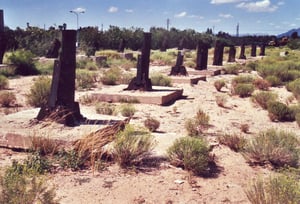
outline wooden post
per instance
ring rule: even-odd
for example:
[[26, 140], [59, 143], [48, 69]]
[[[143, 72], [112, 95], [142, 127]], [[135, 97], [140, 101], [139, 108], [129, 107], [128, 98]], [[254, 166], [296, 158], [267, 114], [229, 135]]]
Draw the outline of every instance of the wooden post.
[[228, 57], [228, 62], [235, 62], [236, 51], [235, 46], [232, 45], [231, 47], [230, 45]]
[[205, 43], [201, 41], [198, 41], [197, 50], [196, 66], [195, 69], [198, 70], [203, 70], [207, 69], [208, 57], [208, 48], [209, 46]]
[[149, 65], [150, 61], [151, 41], [151, 33], [144, 33], [144, 40], [141, 54], [138, 58], [137, 69], [137, 76], [132, 79], [128, 86], [125, 90], [136, 90], [151, 91], [152, 89], [152, 85], [151, 81], [149, 77]]
[[6, 48], [7, 43], [5, 34], [4, 29], [4, 19], [3, 10], [0, 10], [0, 64], [4, 63], [3, 62], [3, 58]]
[[245, 52], [245, 45], [243, 44], [242, 43], [241, 48], [239, 59], [246, 59]]
[[185, 67], [183, 66], [183, 62], [184, 56], [183, 52], [179, 50], [178, 52], [175, 67], [174, 65], [171, 69], [171, 71], [169, 75], [182, 75], [186, 76], [188, 74]]
[[213, 65], [218, 66], [222, 66], [223, 64], [223, 59], [224, 45], [221, 41], [217, 40], [216, 43], [214, 52]]
[[265, 56], [265, 44], [263, 43], [260, 47], [260, 51], [259, 56]]
[[251, 57], [256, 57], [256, 46], [257, 45], [253, 44], [251, 46]]

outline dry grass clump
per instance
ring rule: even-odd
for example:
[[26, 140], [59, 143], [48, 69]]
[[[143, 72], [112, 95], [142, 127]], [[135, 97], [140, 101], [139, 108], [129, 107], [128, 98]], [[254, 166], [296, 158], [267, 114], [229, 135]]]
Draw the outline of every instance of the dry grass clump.
[[146, 131], [142, 129], [136, 129], [132, 126], [130, 125], [126, 125], [124, 130], [119, 132], [117, 135], [116, 139], [114, 142], [114, 148], [113, 152], [114, 158], [121, 167], [124, 168], [137, 164], [144, 158], [147, 156], [149, 156], [155, 145], [154, 137], [147, 131]]
[[214, 83], [214, 85], [217, 91], [221, 91], [222, 88], [226, 85], [225, 80], [221, 79], [220, 80], [216, 80]]
[[243, 137], [239, 135], [235, 134], [225, 134], [223, 135], [218, 137], [218, 139], [219, 143], [227, 146], [231, 149], [236, 152], [238, 152], [244, 149], [246, 143], [246, 139]]
[[289, 108], [286, 104], [276, 101], [270, 101], [269, 103], [268, 101], [267, 108], [269, 117], [271, 120], [272, 121], [278, 121], [283, 122], [287, 121], [290, 122], [295, 120], [295, 114], [292, 109]]
[[205, 112], [200, 109], [199, 109], [195, 116], [192, 118], [188, 119], [185, 123], [185, 127], [187, 131], [189, 136], [194, 136], [196, 137], [202, 135], [205, 129], [206, 130], [209, 126], [209, 117]]
[[244, 123], [240, 125], [240, 130], [244, 133], [249, 133], [249, 128], [250, 128], [249, 124]]
[[125, 103], [123, 104], [121, 104], [119, 108], [120, 111], [122, 116], [127, 117], [131, 117], [135, 114], [136, 110], [133, 104]]
[[42, 76], [38, 78], [31, 87], [30, 89], [30, 93], [26, 95], [28, 104], [34, 107], [42, 107], [42, 106], [47, 104], [50, 93], [51, 83], [51, 79], [48, 77]]
[[114, 115], [115, 111], [116, 111], [116, 109], [115, 105], [107, 102], [99, 102], [101, 103], [97, 103], [95, 107], [96, 111], [98, 114], [109, 115]]
[[2, 90], [8, 88], [9, 82], [7, 78], [8, 77], [3, 76], [5, 75], [0, 75], [0, 90]]
[[83, 89], [91, 89], [96, 87], [96, 85], [98, 74], [95, 72], [88, 71], [86, 70], [82, 70], [80, 69], [76, 71], [76, 89], [82, 90]]
[[260, 90], [264, 90], [265, 91], [269, 90], [270, 84], [268, 81], [260, 78], [258, 78], [253, 81], [254, 86]]
[[271, 129], [264, 132], [260, 132], [258, 136], [249, 141], [245, 149], [245, 155], [247, 160], [252, 164], [257, 164], [261, 165], [270, 164], [276, 167], [283, 167], [285, 166], [298, 167], [299, 163], [299, 158], [300, 154], [299, 147], [300, 143], [299, 140], [295, 134], [283, 131], [278, 131], [274, 129]]
[[219, 107], [226, 108], [227, 98], [225, 95], [217, 95], [216, 98], [216, 102]]
[[91, 133], [78, 140], [74, 142], [73, 147], [75, 153], [80, 157], [82, 161], [89, 161], [91, 166], [94, 166], [96, 161], [100, 160], [105, 155], [109, 157], [110, 156], [105, 154], [112, 154], [110, 153], [109, 153], [104, 150], [104, 146], [110, 143], [116, 139], [116, 135], [121, 131], [124, 130], [126, 124], [128, 124], [130, 120], [126, 119], [127, 120], [117, 122], [113, 124], [101, 129]]
[[277, 94], [275, 94], [270, 92], [264, 91], [260, 91], [262, 92], [259, 92], [253, 95], [253, 100], [260, 105], [263, 109], [267, 109], [267, 107], [268, 103], [272, 101], [276, 101], [277, 97], [278, 98]]
[[12, 107], [16, 102], [16, 97], [14, 93], [7, 91], [2, 91], [4, 92], [0, 92], [0, 105], [3, 107]]
[[31, 142], [31, 147], [30, 149], [34, 152], [38, 152], [42, 155], [52, 155], [52, 156], [58, 153], [60, 149], [60, 143], [57, 141], [49, 137], [33, 136]]
[[150, 117], [149, 117], [144, 121], [144, 125], [149, 131], [154, 132], [159, 128], [160, 124], [160, 123], [157, 119]]
[[152, 85], [155, 86], [165, 86], [170, 87], [172, 86], [172, 82], [171, 78], [167, 76], [160, 73], [152, 73], [150, 77]]
[[117, 67], [112, 67], [114, 68], [111, 68], [106, 71], [105, 70], [103, 74], [100, 78], [100, 81], [105, 85], [114, 85], [118, 84], [119, 80], [121, 79], [122, 73], [121, 69]]
[[232, 94], [238, 95], [241, 97], [247, 97], [251, 96], [254, 90], [253, 80], [254, 82], [254, 80], [252, 76], [246, 75], [240, 75], [242, 76], [238, 76], [232, 79]]

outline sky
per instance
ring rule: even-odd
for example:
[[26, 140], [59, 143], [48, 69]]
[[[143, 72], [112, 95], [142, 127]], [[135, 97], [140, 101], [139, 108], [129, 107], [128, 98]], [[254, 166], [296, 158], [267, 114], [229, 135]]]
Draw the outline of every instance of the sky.
[[68, 29], [77, 29], [77, 15], [79, 27], [96, 26], [105, 30], [111, 25], [123, 28], [143, 28], [145, 32], [149, 31], [150, 26], [167, 28], [167, 18], [170, 23], [169, 27], [174, 27], [181, 30], [188, 29], [193, 29], [199, 32], [204, 32], [210, 27], [215, 34], [220, 31], [235, 35], [239, 26], [239, 34], [264, 34], [275, 35], [280, 34], [294, 28], [300, 28], [300, 0], [0, 0], [0, 7], [4, 12], [4, 24], [13, 30], [17, 27], [26, 28], [27, 21], [32, 26], [49, 29], [50, 25], [56, 27], [66, 22]]

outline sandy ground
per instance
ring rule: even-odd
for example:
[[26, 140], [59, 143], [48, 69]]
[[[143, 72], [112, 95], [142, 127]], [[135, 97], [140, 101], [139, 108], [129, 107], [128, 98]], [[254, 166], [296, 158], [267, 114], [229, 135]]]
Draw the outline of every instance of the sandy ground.
[[[199, 108], [205, 111], [210, 117], [210, 127], [206, 132], [207, 138], [210, 143], [215, 145], [213, 152], [215, 156], [217, 167], [217, 172], [215, 176], [210, 178], [205, 178], [190, 176], [186, 171], [172, 166], [163, 160], [158, 167], [146, 168], [127, 171], [122, 170], [116, 165], [112, 165], [95, 172], [87, 170], [77, 172], [65, 171], [50, 175], [50, 183], [55, 186], [57, 195], [61, 203], [69, 204], [116, 203], [170, 203], [212, 203], [249, 203], [245, 191], [251, 180], [259, 176], [269, 176], [272, 171], [261, 167], [251, 167], [240, 153], [235, 153], [225, 146], [218, 144], [216, 136], [228, 133], [234, 133], [243, 135], [248, 138], [255, 136], [258, 132], [272, 127], [295, 132], [299, 135], [299, 128], [296, 122], [290, 123], [273, 123], [268, 117], [267, 112], [252, 102], [250, 98], [242, 98], [230, 95], [230, 82], [234, 75], [220, 75], [207, 78], [207, 81], [199, 81], [198, 85], [182, 84], [174, 84], [175, 87], [184, 89], [185, 99], [177, 100], [174, 104], [167, 106], [140, 104], [135, 104], [137, 112], [130, 123], [142, 125], [147, 116], [154, 117], [160, 121], [160, 128], [154, 135], [158, 142], [154, 151], [154, 155], [164, 156], [167, 148], [172, 144], [175, 139], [187, 135], [184, 125], [186, 119], [193, 117]], [[18, 104], [23, 105], [22, 109], [28, 109], [25, 104], [25, 96], [32, 82], [33, 77], [24, 77], [10, 80], [10, 89], [17, 94]], [[3, 165], [14, 158], [21, 158], [25, 155], [6, 149], [0, 149], [0, 164]], [[284, 102], [292, 95], [283, 88], [272, 88], [271, 90], [278, 93], [280, 100]], [[217, 92], [213, 84], [217, 80], [221, 78], [227, 80], [227, 87], [222, 88], [222, 92]], [[227, 99], [225, 108], [219, 107], [216, 103], [217, 95], [224, 95]], [[95, 114], [94, 107], [88, 107], [80, 105], [84, 114]], [[241, 133], [240, 124], [248, 124], [250, 128], [248, 134]], [[168, 69], [164, 67], [159, 69]]]

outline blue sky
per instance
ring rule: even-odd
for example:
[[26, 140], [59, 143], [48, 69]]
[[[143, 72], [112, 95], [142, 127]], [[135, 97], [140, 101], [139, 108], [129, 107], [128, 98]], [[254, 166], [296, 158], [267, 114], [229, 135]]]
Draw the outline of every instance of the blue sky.
[[4, 10], [5, 25], [13, 29], [17, 27], [25, 28], [28, 21], [32, 26], [45, 27], [62, 25], [63, 23], [67, 24], [68, 29], [76, 29], [76, 14], [68, 12], [71, 10], [80, 11], [86, 11], [79, 14], [79, 26], [102, 26], [106, 29], [111, 25], [122, 27], [137, 27], [144, 28], [144, 31], [148, 31], [150, 27], [166, 27], [167, 19], [170, 19], [170, 27], [174, 27], [180, 29], [193, 29], [199, 32], [204, 32], [207, 28], [211, 28], [216, 32], [221, 31], [235, 34], [237, 25], [239, 23], [239, 34], [279, 34], [293, 28], [300, 28], [300, 0], [0, 0], [0, 9]]

